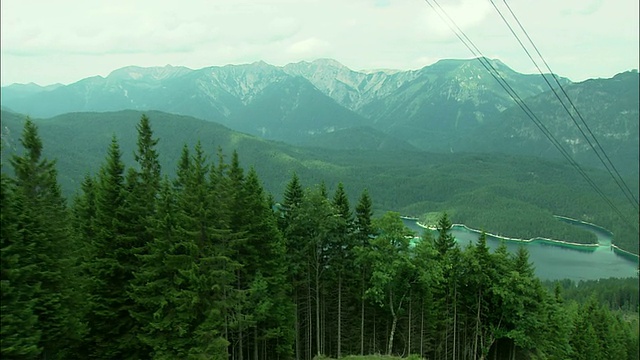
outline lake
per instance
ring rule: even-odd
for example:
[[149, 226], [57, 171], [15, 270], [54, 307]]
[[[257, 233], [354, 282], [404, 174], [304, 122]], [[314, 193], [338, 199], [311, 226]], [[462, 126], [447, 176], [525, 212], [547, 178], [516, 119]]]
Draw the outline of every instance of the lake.
[[[542, 279], [557, 280], [555, 279], [589, 280], [613, 277], [623, 278], [628, 277], [637, 277], [638, 261], [616, 254], [611, 247], [611, 236], [602, 229], [585, 224], [579, 224], [578, 226], [593, 232], [597, 237], [600, 245], [596, 249], [584, 250], [553, 245], [547, 243], [537, 242], [524, 243], [511, 241], [505, 241], [509, 253], [515, 253], [520, 246], [525, 246], [529, 253], [530, 261], [534, 266], [536, 275]], [[480, 234], [459, 226], [453, 226], [452, 233], [462, 248], [471, 242], [475, 244]], [[420, 234], [424, 229], [417, 225], [417, 220], [403, 219], [405, 225]], [[494, 251], [503, 240], [487, 235], [487, 244]]]

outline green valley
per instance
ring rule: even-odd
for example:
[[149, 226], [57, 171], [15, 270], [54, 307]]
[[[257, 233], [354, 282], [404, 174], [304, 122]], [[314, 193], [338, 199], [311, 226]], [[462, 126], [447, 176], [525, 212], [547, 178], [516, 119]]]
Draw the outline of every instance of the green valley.
[[[329, 188], [343, 182], [349, 194], [357, 194], [367, 188], [376, 199], [376, 213], [393, 210], [406, 215], [420, 216], [425, 213], [448, 211], [455, 222], [492, 233], [518, 238], [545, 237], [583, 243], [595, 242], [594, 235], [558, 221], [552, 215], [561, 215], [598, 224], [614, 232], [614, 244], [638, 254], [638, 230], [617, 215], [569, 165], [530, 157], [493, 154], [442, 154], [422, 152], [401, 147], [384, 150], [337, 150], [297, 147], [277, 142], [272, 142], [236, 132], [218, 124], [188, 117], [147, 111], [159, 139], [160, 163], [170, 174], [178, 162], [183, 143], [192, 146], [199, 140], [205, 153], [214, 158], [220, 147], [227, 158], [234, 149], [243, 155], [243, 165], [256, 169], [269, 192], [280, 195], [293, 172], [307, 183], [325, 182]], [[123, 150], [123, 162], [132, 164], [135, 135], [131, 130], [142, 113], [131, 110], [112, 113], [71, 113], [48, 119], [33, 119], [41, 129], [46, 156], [57, 160], [60, 181], [65, 193], [71, 195], [78, 190], [84, 176], [96, 172], [113, 134], [117, 137]], [[19, 148], [17, 139], [25, 116], [2, 111], [3, 158]], [[634, 211], [603, 172], [589, 169], [590, 175], [627, 218], [635, 218]], [[637, 178], [627, 177], [629, 183], [637, 183]], [[351, 138], [355, 144], [358, 140], [355, 133]]]

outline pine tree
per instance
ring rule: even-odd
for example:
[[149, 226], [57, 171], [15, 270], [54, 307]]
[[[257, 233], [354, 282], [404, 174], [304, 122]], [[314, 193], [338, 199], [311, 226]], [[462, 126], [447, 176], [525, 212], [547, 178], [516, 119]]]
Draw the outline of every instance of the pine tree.
[[253, 329], [249, 329], [247, 335], [253, 349], [254, 360], [258, 358], [261, 352], [259, 342], [263, 342], [266, 346], [264, 355], [269, 354], [285, 358], [291, 356], [293, 347], [293, 304], [290, 296], [290, 285], [287, 278], [286, 251], [283, 237], [277, 227], [277, 221], [255, 171], [252, 167], [247, 176], [243, 187], [245, 196], [244, 206], [248, 217], [242, 231], [246, 236], [245, 249], [238, 261], [242, 263], [242, 278], [247, 285], [248, 292], [247, 305]]
[[544, 338], [542, 342], [543, 346], [537, 345], [544, 349], [544, 353], [551, 359], [562, 359], [573, 358], [572, 354], [573, 352], [569, 341], [572, 328], [572, 321], [568, 310], [565, 306], [561, 288], [559, 282], [556, 282], [553, 296], [548, 296], [545, 305], [547, 318], [545, 322], [546, 326], [546, 330], [543, 334]]
[[580, 309], [574, 320], [574, 324], [572, 334], [570, 340], [570, 344], [574, 351], [574, 358], [580, 360], [584, 360], [588, 359], [592, 360], [609, 359], [605, 355], [603, 350], [602, 342], [604, 338], [600, 337], [596, 328], [598, 325], [593, 322], [593, 316], [597, 307], [597, 302], [593, 296], [587, 303], [580, 307]]
[[356, 215], [354, 221], [354, 234], [356, 263], [359, 268], [360, 282], [358, 299], [360, 303], [360, 333], [359, 339], [360, 350], [359, 354], [364, 355], [365, 336], [366, 302], [365, 292], [368, 287], [368, 280], [370, 277], [370, 266], [367, 255], [370, 247], [370, 241], [376, 234], [372, 224], [372, 218], [373, 214], [372, 205], [372, 201], [366, 189], [362, 193], [356, 208]]
[[291, 285], [292, 296], [295, 308], [294, 316], [295, 350], [295, 357], [299, 358], [303, 356], [311, 358], [310, 341], [306, 333], [305, 318], [311, 312], [310, 308], [311, 304], [305, 302], [309, 281], [306, 271], [305, 257], [303, 252], [304, 246], [304, 235], [296, 225], [294, 219], [296, 218], [303, 200], [304, 194], [300, 181], [296, 173], [293, 173], [291, 178], [286, 187], [283, 200], [278, 209], [278, 225], [284, 237], [286, 251], [287, 255], [286, 262], [288, 267], [289, 281]]
[[38, 319], [35, 332], [40, 332], [39, 346], [42, 350], [42, 356], [49, 358], [63, 358], [71, 356], [85, 330], [74, 309], [77, 305], [73, 294], [76, 289], [75, 272], [72, 266], [75, 260], [71, 251], [74, 247], [69, 226], [69, 214], [56, 179], [57, 175], [54, 162], [41, 158], [43, 146], [34, 123], [27, 118], [21, 140], [24, 151], [23, 156], [14, 155], [11, 160], [15, 172], [14, 189], [16, 200], [21, 204], [17, 214], [17, 228], [19, 237], [15, 242], [18, 250], [24, 257], [23, 266], [32, 270], [23, 272], [25, 284], [35, 285], [33, 296], [35, 300], [33, 310]]
[[133, 257], [134, 242], [128, 231], [130, 226], [126, 204], [128, 194], [125, 184], [124, 175], [125, 167], [122, 162], [119, 144], [114, 136], [109, 147], [106, 161], [100, 169], [96, 185], [96, 210], [95, 225], [96, 233], [92, 240], [93, 258], [91, 266], [88, 270], [92, 280], [90, 287], [90, 310], [87, 316], [90, 328], [90, 342], [93, 349], [92, 357], [100, 359], [120, 358], [125, 359], [138, 357], [139, 345], [136, 335], [136, 323], [129, 313], [133, 303], [128, 293], [130, 282], [133, 278], [133, 270], [130, 265]]
[[[155, 147], [159, 140], [154, 138], [149, 119], [146, 115], [142, 115], [137, 127], [137, 148], [133, 155], [138, 167], [128, 169], [124, 185], [125, 191], [125, 198], [122, 210], [127, 221], [123, 224], [121, 238], [126, 249], [121, 249], [122, 255], [118, 260], [126, 276], [126, 290], [127, 296], [126, 307], [132, 318], [143, 309], [136, 308], [137, 304], [133, 299], [133, 282], [136, 277], [135, 273], [141, 269], [142, 262], [141, 257], [149, 253], [149, 246], [153, 240], [152, 221], [156, 208], [155, 203], [158, 197], [160, 183], [161, 169]], [[148, 357], [150, 349], [139, 341], [139, 331], [146, 323], [136, 322], [134, 327], [129, 330], [127, 350], [129, 356], [140, 358]]]
[[445, 212], [439, 219], [437, 224], [438, 236], [435, 240], [435, 246], [439, 253], [443, 256], [451, 249], [455, 246], [455, 239], [450, 233], [451, 227], [452, 229], [452, 224], [449, 218], [447, 213]]
[[244, 353], [247, 341], [247, 328], [251, 327], [255, 322], [251, 306], [248, 299], [249, 295], [249, 285], [256, 273], [256, 267], [260, 261], [254, 254], [256, 250], [252, 242], [251, 225], [257, 221], [254, 207], [250, 208], [249, 202], [251, 201], [245, 185], [244, 171], [240, 165], [238, 153], [234, 150], [230, 165], [225, 165], [221, 150], [219, 150], [219, 162], [218, 170], [212, 180], [213, 185], [220, 196], [218, 203], [220, 207], [226, 210], [230, 233], [227, 237], [227, 245], [230, 257], [239, 265], [235, 272], [235, 287], [226, 295], [232, 300], [233, 306], [227, 310], [227, 323], [229, 331], [227, 338], [233, 345], [231, 346], [232, 356], [240, 360], [244, 359]]
[[224, 320], [227, 309], [233, 306], [229, 301], [228, 292], [232, 285], [235, 268], [221, 244], [220, 229], [216, 229], [214, 193], [208, 178], [211, 168], [198, 142], [192, 157], [185, 146], [178, 168], [178, 176], [172, 187], [167, 179], [162, 183], [155, 211], [150, 223], [154, 240], [148, 246], [148, 252], [139, 256], [142, 263], [140, 271], [136, 272], [131, 295], [135, 299], [138, 311], [133, 314], [142, 326], [140, 339], [152, 349], [152, 356], [159, 359], [194, 358], [226, 359], [228, 342], [224, 339], [226, 325]]
[[[77, 246], [74, 252], [76, 260], [74, 267], [77, 272], [77, 290], [75, 295], [79, 298], [80, 305], [75, 309], [81, 319], [85, 321], [90, 310], [91, 312], [91, 301], [87, 301], [87, 295], [92, 293], [92, 275], [93, 258], [95, 253], [94, 244], [94, 239], [97, 233], [96, 222], [96, 179], [86, 174], [81, 186], [81, 191], [75, 195], [72, 207], [72, 221], [73, 235]], [[87, 339], [83, 338], [81, 343], [84, 343], [80, 350], [76, 355], [85, 358], [89, 356], [90, 350], [86, 345]]]
[[450, 232], [452, 225], [446, 212], [439, 219], [437, 225], [438, 234], [436, 238], [426, 238], [433, 241], [433, 248], [437, 251], [438, 259], [438, 265], [442, 272], [442, 281], [435, 285], [432, 292], [435, 300], [432, 305], [434, 310], [438, 315], [433, 326], [435, 330], [433, 342], [434, 346], [433, 357], [440, 358], [447, 358], [454, 354], [458, 354], [458, 347], [461, 342], [457, 334], [462, 330], [459, 324], [465, 321], [464, 317], [466, 314], [462, 313], [464, 296], [459, 290], [463, 286], [462, 282], [467, 278], [465, 274], [474, 273], [469, 269], [470, 264], [462, 261], [464, 253], [455, 242], [455, 239]]
[[181, 153], [176, 172], [176, 178], [174, 181], [174, 187], [178, 192], [183, 190], [187, 183], [190, 169], [191, 167], [191, 157], [190, 152], [188, 146], [184, 143]]
[[141, 182], [145, 187], [145, 199], [152, 202], [148, 205], [150, 209], [154, 208], [153, 203], [160, 185], [161, 167], [158, 160], [159, 156], [155, 148], [160, 140], [155, 138], [154, 140], [149, 118], [143, 114], [136, 128], [138, 133], [137, 144], [137, 150], [134, 155], [134, 159], [138, 163], [139, 169], [138, 173]]
[[286, 187], [284, 195], [284, 200], [280, 208], [281, 213], [282, 213], [280, 226], [281, 230], [285, 231], [290, 224], [291, 218], [293, 212], [296, 207], [300, 206], [304, 196], [304, 192], [299, 179], [296, 173], [293, 173], [292, 177]]
[[18, 205], [9, 190], [9, 184], [3, 172], [0, 176], [0, 291], [1, 298], [0, 307], [0, 357], [10, 359], [25, 359], [36, 358], [43, 350], [39, 347], [41, 332], [37, 326], [38, 319], [34, 311], [36, 304], [36, 295], [39, 289], [39, 284], [31, 284], [27, 281], [35, 270], [29, 257], [33, 255], [33, 244], [23, 242], [17, 228], [18, 218], [14, 206]]
[[191, 292], [195, 302], [181, 304], [186, 314], [192, 314], [190, 329], [193, 342], [188, 356], [208, 356], [213, 358], [226, 357], [228, 343], [224, 338], [227, 325], [225, 322], [227, 309], [232, 307], [230, 293], [234, 284], [234, 275], [237, 265], [230, 259], [227, 245], [228, 227], [223, 228], [216, 216], [217, 207], [226, 205], [213, 200], [218, 197], [208, 180], [210, 168], [199, 141], [195, 146], [184, 190], [178, 195], [179, 213], [178, 220], [184, 230], [184, 234], [190, 242], [195, 255], [190, 271], [186, 273], [185, 286]]
[[194, 260], [197, 255], [196, 245], [182, 232], [178, 219], [178, 208], [175, 194], [168, 180], [162, 182], [159, 198], [156, 204], [156, 215], [151, 219], [154, 241], [148, 245], [149, 253], [140, 255], [141, 267], [135, 274], [131, 294], [137, 305], [133, 316], [142, 325], [139, 336], [142, 342], [151, 348], [153, 358], [186, 358], [189, 348], [193, 346], [192, 334], [189, 330], [194, 316], [186, 307], [189, 302], [196, 299], [196, 294], [189, 286], [189, 275], [195, 266]]
[[347, 304], [347, 298], [342, 296], [344, 291], [352, 283], [354, 273], [347, 270], [353, 262], [355, 258], [354, 247], [355, 249], [355, 238], [353, 233], [354, 223], [354, 219], [346, 192], [342, 183], [339, 183], [334, 195], [332, 203], [338, 221], [337, 224], [336, 233], [332, 238], [333, 242], [329, 244], [330, 248], [330, 269], [335, 282], [335, 286], [329, 286], [337, 289], [336, 320], [336, 355], [339, 359], [342, 355], [343, 329], [343, 319], [345, 316], [343, 313], [344, 304]]
[[144, 254], [147, 250], [145, 246], [153, 240], [150, 228], [150, 219], [154, 216], [155, 202], [158, 196], [160, 184], [161, 169], [155, 147], [159, 140], [154, 138], [149, 118], [143, 114], [136, 128], [138, 133], [137, 140], [137, 149], [134, 153], [134, 158], [137, 164], [137, 168], [130, 168], [127, 172], [125, 182], [125, 206], [123, 211], [127, 221], [124, 228], [124, 235], [127, 239], [129, 256], [123, 259], [122, 266], [126, 268], [128, 273], [132, 273], [139, 268], [138, 256]]
[[373, 211], [372, 206], [372, 200], [366, 188], [362, 193], [356, 208], [356, 216], [354, 220], [355, 233], [359, 243], [364, 245], [368, 243], [374, 234], [374, 230], [372, 224]]
[[[284, 214], [287, 226], [284, 230], [286, 238], [289, 268], [294, 291], [293, 296], [297, 308], [296, 317], [296, 354], [308, 358], [322, 354], [326, 345], [322, 335], [325, 329], [322, 323], [326, 282], [326, 270], [330, 259], [329, 246], [333, 241], [332, 237], [337, 233], [338, 221], [330, 201], [323, 195], [320, 186], [306, 192], [298, 205], [291, 205], [298, 203], [294, 196], [286, 196], [296, 192], [288, 190], [285, 196], [285, 207], [288, 211]], [[295, 189], [299, 187], [295, 174], [287, 190]]]
[[95, 179], [87, 174], [81, 184], [81, 192], [74, 198], [72, 210], [73, 216], [73, 227], [82, 244], [82, 248], [89, 252], [88, 247], [92, 238], [94, 237], [96, 231], [95, 227], [96, 209], [96, 188]]

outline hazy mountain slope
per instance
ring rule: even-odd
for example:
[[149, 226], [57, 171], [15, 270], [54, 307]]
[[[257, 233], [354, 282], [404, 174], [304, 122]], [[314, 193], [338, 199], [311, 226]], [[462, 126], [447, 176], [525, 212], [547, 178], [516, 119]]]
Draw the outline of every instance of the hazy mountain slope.
[[218, 108], [211, 106], [211, 100], [203, 98], [193, 91], [196, 86], [195, 82], [185, 75], [193, 73], [189, 69], [172, 67], [152, 68], [126, 67], [114, 71], [105, 78], [98, 76], [87, 78], [66, 86], [62, 86], [50, 91], [43, 91], [13, 99], [14, 95], [11, 91], [4, 91], [2, 101], [15, 111], [27, 114], [34, 117], [49, 117], [71, 112], [98, 111], [115, 111], [127, 109], [144, 110], [151, 110], [155, 109], [177, 113], [185, 111], [191, 111], [197, 114], [207, 113], [210, 119], [216, 118], [220, 119], [224, 118], [224, 109], [235, 105], [233, 97], [221, 94], [222, 102], [226, 105]]
[[[566, 90], [573, 102], [602, 147], [620, 172], [637, 175], [639, 158], [639, 76], [637, 70], [619, 74], [610, 79], [593, 79], [578, 83], [567, 85]], [[481, 151], [503, 152], [506, 148], [515, 154], [535, 155], [561, 159], [561, 154], [544, 135], [540, 129], [518, 108], [510, 108], [502, 113], [498, 121], [480, 129], [474, 134], [470, 149]], [[603, 167], [600, 161], [553, 93], [549, 91], [527, 99], [526, 102], [530, 109], [578, 162], [591, 166]], [[587, 135], [589, 133], [575, 113], [575, 119]]]
[[20, 138], [25, 117], [24, 115], [2, 109], [0, 112], [1, 114], [1, 120], [0, 137], [2, 153], [1, 162], [4, 170], [9, 163], [9, 155], [19, 150], [21, 146], [19, 140]]
[[[475, 60], [444, 60], [420, 70], [389, 72], [382, 71], [366, 72], [353, 71], [333, 60], [324, 59], [309, 63], [303, 62], [277, 67], [261, 62], [243, 65], [214, 66], [196, 70], [172, 66], [144, 68], [131, 66], [116, 70], [104, 78], [98, 76], [81, 80], [73, 84], [45, 89], [36, 85], [13, 85], [2, 89], [2, 106], [37, 117], [49, 117], [68, 112], [89, 111], [109, 111], [129, 109], [144, 110], [156, 110], [192, 116], [224, 123], [237, 130], [235, 123], [242, 120], [246, 123], [251, 119], [241, 119], [242, 112], [252, 113], [244, 108], [261, 97], [261, 93], [267, 89], [271, 91], [280, 84], [288, 84], [282, 80], [302, 76], [320, 91], [346, 108], [357, 112], [379, 128], [404, 137], [416, 130], [418, 134], [440, 130], [432, 126], [437, 122], [452, 124], [444, 129], [466, 129], [470, 115], [476, 123], [508, 107], [504, 100], [506, 95], [496, 90], [498, 85]], [[493, 61], [521, 92], [523, 97], [541, 92], [537, 78], [516, 73], [498, 61]], [[312, 112], [316, 109], [300, 108], [299, 112]], [[283, 89], [280, 96], [295, 95]], [[298, 106], [291, 101], [290, 106]]]
[[200, 117], [209, 120], [224, 122], [227, 116], [248, 103], [258, 93], [273, 82], [288, 76], [278, 68], [261, 62], [248, 65], [231, 65], [220, 67], [210, 67], [197, 70], [171, 66], [144, 68], [131, 66], [115, 70], [105, 78], [98, 76], [81, 80], [66, 86], [61, 86], [50, 91], [19, 95], [12, 86], [3, 88], [2, 104], [22, 113], [37, 117], [48, 117], [70, 112], [93, 111], [112, 111], [129, 109], [142, 110], [156, 110]]
[[[509, 96], [477, 60], [442, 60], [435, 64], [421, 69], [415, 79], [404, 84], [396, 91], [387, 96], [360, 109], [361, 114], [371, 119], [377, 128], [403, 139], [423, 149], [433, 151], [459, 151], [469, 132], [495, 120], [500, 113], [514, 104]], [[497, 60], [490, 60], [494, 66], [523, 99], [546, 90], [541, 76], [519, 74]]]
[[387, 96], [398, 89], [405, 83], [414, 79], [417, 75], [417, 71], [383, 71], [361, 72], [352, 70], [334, 60], [328, 59], [320, 59], [312, 62], [301, 62], [284, 65], [283, 70], [288, 74], [303, 76], [321, 91], [335, 100], [342, 105], [352, 110], [357, 111], [365, 105]]
[[312, 137], [302, 145], [327, 149], [346, 150], [366, 150], [389, 151], [418, 151], [418, 149], [408, 143], [368, 126], [350, 128], [322, 134]]
[[[3, 108], [43, 118], [62, 113], [83, 111], [154, 110], [186, 115], [221, 123], [235, 130], [295, 144], [335, 144], [337, 149], [345, 149], [338, 136], [316, 140], [312, 138], [336, 130], [368, 126], [422, 150], [451, 153], [484, 151], [553, 156], [548, 144], [535, 137], [536, 131], [504, 90], [477, 60], [444, 60], [416, 71], [353, 71], [333, 60], [324, 59], [277, 67], [261, 62], [251, 64], [207, 67], [199, 70], [168, 66], [151, 68], [129, 67], [118, 69], [105, 78], [99, 77], [88, 78], [67, 86], [40, 87], [34, 84], [5, 86], [1, 92]], [[588, 82], [570, 87], [581, 103], [580, 107], [610, 155], [618, 160], [621, 167], [637, 173], [638, 152], [637, 135], [637, 94], [637, 74], [636, 82], [616, 79], [593, 79], [593, 86]], [[529, 99], [541, 117], [552, 122], [560, 113], [541, 76], [516, 73], [498, 60], [490, 60], [523, 99]], [[578, 160], [592, 166], [596, 163], [584, 154], [583, 142], [572, 146]], [[576, 140], [575, 131], [564, 125], [555, 128], [559, 137], [569, 141]]]
[[24, 98], [37, 93], [42, 92], [54, 90], [59, 87], [65, 86], [61, 84], [54, 84], [46, 86], [41, 86], [34, 83], [29, 83], [27, 84], [13, 84], [2, 88], [3, 95], [2, 98], [7, 100], [8, 102], [12, 102], [16, 99]]
[[331, 98], [321, 92], [304, 78], [296, 76], [285, 78], [268, 86], [243, 108], [230, 116], [228, 122], [233, 125], [234, 129], [260, 136], [267, 139], [279, 140], [294, 144], [300, 144], [317, 134], [322, 134], [342, 129], [363, 125], [367, 121], [359, 115], [341, 106]]

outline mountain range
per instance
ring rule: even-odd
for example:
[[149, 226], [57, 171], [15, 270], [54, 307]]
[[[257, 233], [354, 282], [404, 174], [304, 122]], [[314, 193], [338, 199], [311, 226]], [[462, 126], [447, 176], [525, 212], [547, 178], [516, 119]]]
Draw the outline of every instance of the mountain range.
[[[172, 66], [146, 68], [131, 66], [115, 70], [106, 77], [95, 76], [67, 85], [38, 86], [14, 84], [1, 89], [0, 100], [3, 108], [42, 119], [72, 112], [94, 112], [127, 110], [155, 110], [194, 117], [219, 123], [235, 130], [269, 139], [295, 144], [346, 150], [365, 147], [374, 148], [381, 143], [367, 145], [372, 136], [391, 147], [410, 148], [442, 153], [471, 152], [499, 152], [560, 158], [560, 154], [477, 59], [463, 60], [443, 60], [418, 70], [400, 71], [354, 71], [332, 59], [322, 59], [311, 62], [297, 62], [280, 67], [261, 62], [242, 65], [213, 66], [196, 70]], [[610, 79], [594, 79], [579, 83], [554, 75], [563, 88], [550, 88], [546, 83], [552, 77], [517, 73], [500, 61], [487, 59], [575, 159], [589, 166], [600, 166], [600, 162], [579, 132], [588, 130], [576, 128], [553, 93], [566, 90], [592, 132], [621, 171], [638, 174], [638, 70], [622, 73]]]

